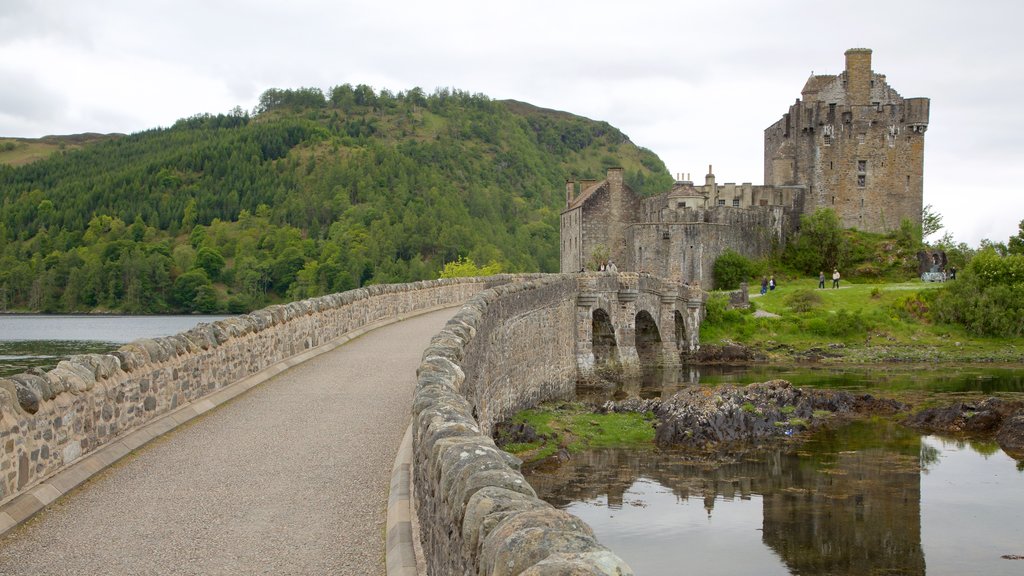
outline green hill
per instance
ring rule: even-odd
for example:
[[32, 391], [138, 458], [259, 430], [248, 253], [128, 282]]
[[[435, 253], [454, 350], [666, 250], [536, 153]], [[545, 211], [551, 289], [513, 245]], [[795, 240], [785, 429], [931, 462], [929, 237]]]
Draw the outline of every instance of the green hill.
[[623, 166], [629, 184], [644, 193], [665, 190], [672, 181], [662, 162], [609, 124], [512, 101], [496, 101], [459, 91], [441, 90], [429, 95], [418, 89], [396, 94], [343, 84], [324, 94], [319, 89], [267, 90], [253, 116], [238, 109], [227, 115], [200, 115], [178, 121], [173, 127], [95, 140], [20, 166], [0, 164], [0, 310], [145, 312], [243, 310], [278, 301], [349, 289], [369, 283], [397, 282], [436, 277], [444, 264], [464, 256], [480, 264], [495, 262], [505, 271], [555, 271], [558, 267], [558, 221], [566, 177], [600, 177], [609, 165]]

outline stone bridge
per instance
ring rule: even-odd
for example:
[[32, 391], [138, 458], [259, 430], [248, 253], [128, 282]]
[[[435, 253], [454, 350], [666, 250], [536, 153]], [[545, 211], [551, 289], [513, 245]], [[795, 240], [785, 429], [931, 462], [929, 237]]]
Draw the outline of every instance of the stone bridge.
[[578, 275], [576, 346], [577, 364], [583, 376], [601, 364], [616, 364], [629, 368], [645, 363], [679, 364], [681, 354], [696, 351], [699, 346], [699, 327], [704, 313], [704, 295], [699, 289], [669, 283], [653, 276], [630, 273], [595, 273]]
[[[631, 366], [647, 357], [676, 362], [680, 351], [695, 348], [703, 307], [700, 292], [637, 274], [594, 274], [501, 276], [370, 287], [269, 308], [169, 337], [134, 342], [111, 354], [74, 356], [50, 371], [0, 378], [0, 531], [7, 534], [0, 547], [0, 573], [48, 573], [20, 550], [50, 551], [61, 570], [76, 558], [51, 543], [66, 537], [42, 535], [39, 547], [23, 549], [18, 525], [59, 500], [87, 500], [91, 485], [72, 495], [68, 493], [117, 460], [139, 458], [133, 452], [179, 425], [206, 414], [202, 422], [220, 422], [258, 392], [290, 386], [255, 424], [272, 439], [296, 427], [276, 448], [220, 446], [217, 431], [199, 434], [197, 449], [224, 455], [159, 464], [154, 474], [160, 503], [170, 494], [203, 494], [192, 486], [208, 468], [218, 471], [242, 449], [240, 480], [235, 479], [229, 496], [243, 504], [241, 512], [226, 512], [228, 525], [210, 533], [211, 541], [240, 527], [274, 527], [245, 507], [267, 503], [269, 482], [247, 479], [249, 465], [276, 472], [298, 492], [295, 506], [317, 501], [303, 475], [291, 476], [291, 453], [312, 444], [309, 458], [369, 463], [361, 453], [370, 437], [392, 438], [392, 426], [406, 427], [402, 417], [369, 413], [370, 431], [359, 432], [343, 425], [303, 432], [303, 426], [348, 422], [337, 406], [325, 403], [328, 395], [359, 416], [370, 401], [344, 405], [349, 385], [340, 375], [360, 363], [359, 379], [405, 380], [386, 365], [406, 352], [395, 335], [362, 336], [373, 354], [310, 370], [306, 359], [356, 345], [347, 342], [384, 324], [462, 304], [425, 350], [415, 380], [402, 392], [402, 384], [364, 383], [384, 399], [412, 396], [412, 419], [391, 478], [386, 540], [374, 522], [343, 521], [338, 529], [362, 535], [328, 535], [333, 542], [367, 542], [311, 551], [317, 559], [334, 559], [352, 573], [383, 573], [385, 566], [348, 566], [355, 546], [373, 565], [386, 549], [387, 574], [416, 574], [412, 522], [418, 518], [421, 564], [428, 574], [630, 574], [624, 562], [598, 543], [584, 522], [540, 500], [519, 472], [519, 460], [497, 449], [489, 435], [495, 423], [542, 401], [572, 399], [579, 374], [605, 361]], [[145, 552], [163, 541], [188, 541], [226, 518], [187, 499], [162, 518], [152, 502], [122, 504], [123, 488], [145, 483], [134, 477], [115, 482], [116, 501], [107, 502], [96, 517], [109, 524], [112, 511], [135, 507], [148, 538], [129, 538], [122, 542], [77, 545], [75, 553], [129, 555], [149, 563], [165, 554], [182, 562], [194, 562], [196, 542], [166, 553]], [[250, 549], [221, 550], [215, 541], [212, 549], [237, 563], [202, 565], [213, 571], [239, 571], [243, 556], [281, 573], [320, 570], [296, 564], [299, 550], [268, 559]], [[364, 463], [339, 467], [325, 482], [342, 501], [366, 486], [371, 494], [388, 491], [386, 478], [378, 488], [357, 473]], [[151, 571], [152, 566], [107, 556], [88, 566], [94, 570]], [[253, 541], [265, 544], [297, 531], [303, 547], [310, 547], [304, 516], [294, 528], [278, 527]], [[244, 442], [250, 442], [254, 423], [242, 413], [237, 427]], [[311, 508], [311, 514], [355, 506], [327, 501]], [[298, 413], [278, 415], [277, 404], [290, 404]], [[394, 455], [395, 445], [378, 448]], [[125, 528], [105, 524], [104, 532]], [[371, 510], [385, 503], [366, 502]]]

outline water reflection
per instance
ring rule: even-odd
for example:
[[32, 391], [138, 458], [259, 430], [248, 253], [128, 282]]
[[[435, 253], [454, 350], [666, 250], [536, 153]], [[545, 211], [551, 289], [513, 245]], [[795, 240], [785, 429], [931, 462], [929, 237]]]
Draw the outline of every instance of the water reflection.
[[[782, 448], [734, 454], [730, 463], [718, 464], [687, 461], [681, 453], [604, 450], [578, 454], [555, 470], [531, 470], [527, 477], [542, 498], [583, 518], [594, 528], [602, 542], [628, 561], [638, 574], [679, 574], [681, 565], [697, 574], [946, 574], [961, 573], [1020, 574], [1020, 561], [1004, 560], [1002, 554], [1024, 554], [1019, 536], [1024, 530], [1019, 511], [1024, 503], [1024, 476], [1009, 457], [989, 444], [945, 443], [884, 421], [856, 423], [838, 430], [822, 432], [796, 450]], [[967, 544], [980, 529], [984, 542]]]

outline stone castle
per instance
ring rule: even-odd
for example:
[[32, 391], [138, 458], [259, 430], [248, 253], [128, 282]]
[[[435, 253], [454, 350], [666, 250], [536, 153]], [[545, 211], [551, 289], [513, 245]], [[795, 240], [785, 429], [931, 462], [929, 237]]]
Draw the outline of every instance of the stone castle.
[[575, 272], [609, 259], [621, 270], [644, 272], [676, 281], [712, 286], [712, 264], [727, 248], [749, 257], [761, 257], [799, 227], [799, 217], [821, 208], [832, 208], [844, 226], [874, 232], [887, 232], [898, 228], [904, 218], [920, 226], [923, 201], [923, 144], [929, 116], [929, 98], [903, 98], [887, 84], [886, 77], [871, 70], [871, 49], [856, 48], [846, 51], [846, 70], [839, 75], [811, 75], [801, 95], [780, 120], [764, 131], [764, 185], [717, 183], [710, 165], [703, 185], [696, 185], [687, 178], [679, 178], [668, 192], [643, 199], [624, 184], [621, 168], [610, 168], [604, 181], [566, 181], [566, 208], [561, 215], [561, 272]]

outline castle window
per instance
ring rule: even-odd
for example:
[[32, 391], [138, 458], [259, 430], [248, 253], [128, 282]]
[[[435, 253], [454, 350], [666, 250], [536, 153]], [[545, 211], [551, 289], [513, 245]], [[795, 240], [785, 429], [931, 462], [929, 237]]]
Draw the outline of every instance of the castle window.
[[832, 141], [832, 136], [829, 134], [824, 134], [823, 139], [824, 145], [828, 146], [831, 145]]
[[739, 207], [740, 205], [740, 199], [738, 198], [734, 198], [732, 202], [732, 206], [735, 207]]
[[857, 168], [858, 172], [866, 172], [866, 160], [858, 160], [857, 163]]
[[857, 185], [858, 187], [862, 187], [866, 186], [866, 176], [863, 174], [859, 174], [857, 177]]
[[723, 199], [719, 199], [717, 202], [718, 206], [725, 206], [725, 200]]
[[768, 200], [766, 199], [761, 199], [759, 203], [760, 206], [767, 206], [768, 204]]

